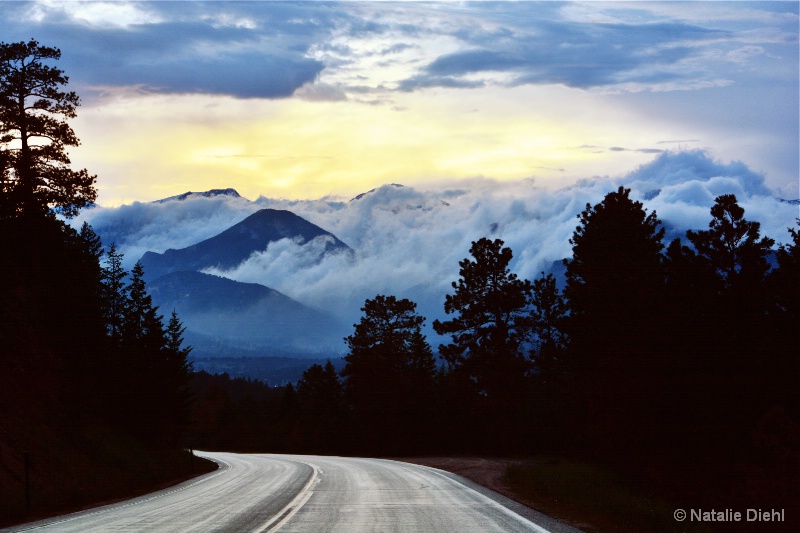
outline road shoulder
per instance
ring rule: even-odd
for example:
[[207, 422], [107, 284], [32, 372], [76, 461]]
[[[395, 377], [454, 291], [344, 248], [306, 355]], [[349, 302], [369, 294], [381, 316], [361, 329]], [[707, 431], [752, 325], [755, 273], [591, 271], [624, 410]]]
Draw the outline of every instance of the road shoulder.
[[410, 458], [394, 458], [395, 461], [410, 463], [435, 469], [445, 475], [486, 496], [526, 518], [544, 527], [553, 533], [581, 533], [588, 525], [572, 520], [568, 517], [559, 515], [551, 516], [538, 510], [541, 506], [516, 494], [504, 481], [507, 467], [519, 461], [476, 457], [412, 457]]

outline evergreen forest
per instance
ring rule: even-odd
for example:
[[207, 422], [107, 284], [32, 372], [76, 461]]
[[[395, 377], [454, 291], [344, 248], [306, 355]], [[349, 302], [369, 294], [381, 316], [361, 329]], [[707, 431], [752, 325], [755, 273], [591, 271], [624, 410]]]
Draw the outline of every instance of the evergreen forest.
[[140, 264], [127, 273], [122, 267], [122, 256], [112, 244], [106, 250], [90, 226], [75, 230], [65, 222], [96, 198], [95, 175], [71, 169], [67, 148], [80, 144], [66, 120], [74, 117], [80, 100], [75, 93], [62, 90], [69, 78], [48, 63], [59, 59], [60, 51], [33, 41], [0, 45], [0, 307], [0, 524], [148, 491], [162, 484], [190, 477], [214, 465], [197, 465], [185, 448], [190, 408], [188, 348], [183, 346], [183, 327], [176, 313], [165, 319], [148, 296]]
[[475, 240], [443, 305], [449, 320], [432, 322], [436, 332], [453, 340], [438, 347], [438, 359], [420, 329], [426, 319], [416, 313], [416, 303], [388, 294], [365, 300], [362, 319], [347, 338], [346, 367], [338, 374], [331, 363], [309, 367], [297, 385], [271, 389], [257, 382], [221, 376], [195, 375], [198, 395], [196, 445], [207, 448], [399, 457], [416, 455], [555, 456], [608, 465], [642, 485], [656, 485], [668, 500], [696, 505], [796, 509], [800, 498], [800, 365], [796, 342], [800, 280], [797, 228], [790, 229], [792, 242], [780, 245], [760, 234], [759, 223], [748, 221], [732, 194], [716, 198], [707, 229], [687, 232], [685, 238], [664, 243], [661, 222], [621, 188], [582, 212], [572, 238], [573, 256], [566, 260], [566, 286], [560, 290], [553, 276], [543, 274], [533, 281], [519, 279], [508, 267], [513, 253], [500, 239]]

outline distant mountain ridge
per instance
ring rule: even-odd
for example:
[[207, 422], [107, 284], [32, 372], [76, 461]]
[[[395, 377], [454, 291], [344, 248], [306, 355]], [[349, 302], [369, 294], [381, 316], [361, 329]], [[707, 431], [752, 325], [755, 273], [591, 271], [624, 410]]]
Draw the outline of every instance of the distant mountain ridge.
[[[396, 205], [389, 209], [392, 213], [397, 214], [405, 210], [414, 210], [431, 211], [435, 206], [439, 205], [449, 207], [449, 203], [443, 200], [439, 200], [435, 203], [427, 203], [423, 201], [422, 203], [406, 203], [403, 205]], [[379, 192], [384, 192], [402, 189], [408, 190], [404, 185], [396, 183], [389, 183], [359, 194], [349, 200], [349, 203], [357, 202]], [[384, 194], [384, 200], [387, 198]]]
[[268, 297], [303, 306], [275, 290], [260, 284], [240, 282], [221, 277], [194, 271], [177, 271], [160, 277], [148, 284], [148, 291], [156, 304], [163, 308], [180, 307], [185, 312], [195, 312], [213, 310], [225, 311], [246, 309], [255, 305]]
[[334, 235], [289, 211], [270, 209], [262, 209], [217, 235], [193, 245], [179, 250], [169, 249], [162, 254], [149, 251], [144, 254], [141, 259], [147, 279], [151, 280], [172, 272], [183, 271], [199, 271], [207, 268], [232, 269], [248, 259], [253, 253], [266, 250], [269, 244], [284, 239], [299, 239], [305, 244], [318, 237], [328, 237], [323, 253], [352, 250]]
[[[362, 199], [368, 195], [375, 192], [379, 187], [378, 187], [357, 195], [349, 200], [351, 202]], [[404, 185], [395, 183], [387, 184], [381, 187], [387, 187], [402, 188], [406, 187]]]
[[172, 201], [182, 201], [192, 197], [197, 197], [210, 198], [218, 196], [227, 196], [237, 198], [242, 198], [236, 190], [232, 188], [227, 188], [223, 189], [213, 189], [201, 192], [193, 192], [189, 191], [181, 194], [154, 201], [150, 203], [164, 203]]
[[[269, 353], [295, 353], [299, 355], [307, 355], [319, 352], [319, 347], [339, 348], [341, 325], [332, 316], [304, 305], [273, 289], [259, 284], [239, 282], [221, 277], [194, 271], [171, 272], [148, 283], [148, 291], [155, 305], [167, 312], [175, 309], [187, 328], [187, 335], [198, 333], [209, 339], [216, 339], [224, 346], [232, 348], [248, 348]], [[331, 347], [331, 338], [336, 342]]]
[[[203, 339], [198, 351], [208, 357], [228, 355], [245, 349], [247, 353], [266, 355], [279, 353], [297, 357], [340, 352], [343, 326], [330, 315], [304, 305], [265, 285], [240, 282], [200, 271], [211, 268], [229, 270], [239, 266], [253, 254], [267, 249], [269, 244], [284, 239], [292, 239], [305, 244], [317, 239], [324, 239], [322, 246], [314, 248], [320, 259], [327, 253], [352, 252], [350, 248], [331, 233], [286, 210], [262, 209], [214, 236], [182, 249], [169, 249], [162, 253], [148, 251], [140, 259], [154, 304], [166, 312], [176, 311], [186, 327], [187, 338]], [[181, 201], [181, 197], [174, 197], [164, 201]]]

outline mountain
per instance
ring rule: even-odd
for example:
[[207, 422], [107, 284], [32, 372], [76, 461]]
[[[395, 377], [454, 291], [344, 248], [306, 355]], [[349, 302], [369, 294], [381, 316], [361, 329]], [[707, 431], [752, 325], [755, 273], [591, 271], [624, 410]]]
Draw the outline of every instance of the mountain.
[[[201, 337], [208, 340], [203, 344], [214, 343], [234, 349], [247, 349], [267, 355], [273, 354], [307, 356], [324, 350], [341, 351], [342, 325], [331, 316], [306, 306], [270, 288], [255, 283], [243, 283], [220, 277], [193, 271], [179, 271], [170, 273], [148, 282], [148, 292], [163, 313], [177, 312], [187, 329], [187, 337]], [[215, 355], [224, 355], [231, 350], [224, 350]]]
[[[379, 188], [374, 188], [366, 192], [359, 194], [350, 200], [350, 202], [363, 199], [365, 197], [369, 194], [373, 193]], [[388, 184], [381, 186], [387, 188], [403, 188], [405, 185], [394, 183], [390, 183], [392, 184]]]
[[260, 380], [272, 386], [284, 386], [290, 383], [296, 384], [308, 368], [315, 364], [323, 366], [330, 360], [337, 371], [341, 371], [346, 363], [341, 357], [315, 358], [301, 358], [262, 356], [194, 357], [194, 351], [190, 360], [195, 371], [204, 371], [210, 374], [219, 374], [226, 373], [232, 378], [246, 378]]
[[183, 249], [168, 249], [164, 253], [146, 252], [141, 259], [147, 279], [151, 280], [172, 272], [183, 271], [197, 271], [212, 267], [223, 269], [230, 269], [236, 267], [250, 257], [253, 253], [265, 250], [270, 243], [286, 238], [299, 239], [305, 244], [316, 238], [323, 237], [327, 239], [323, 253], [352, 250], [334, 235], [289, 211], [270, 209], [263, 209], [251, 215], [244, 220], [215, 236]]
[[449, 203], [443, 200], [439, 200], [435, 202], [430, 202], [421, 196], [412, 188], [406, 187], [402, 184], [392, 183], [378, 187], [357, 195], [349, 200], [351, 204], [355, 202], [374, 198], [376, 203], [384, 205], [383, 207], [395, 214], [405, 210], [414, 210], [431, 211], [435, 206], [440, 205], [450, 207]]
[[171, 272], [148, 283], [148, 290], [156, 304], [163, 308], [179, 306], [183, 312], [197, 312], [207, 310], [228, 311], [251, 307], [266, 299], [272, 299], [283, 306], [301, 305], [275, 290], [259, 284], [239, 282], [218, 276], [191, 271]]
[[201, 192], [186, 192], [182, 194], [169, 197], [151, 202], [152, 203], [164, 203], [172, 201], [182, 201], [191, 198], [210, 198], [218, 196], [225, 196], [237, 198], [242, 198], [236, 190], [232, 188], [227, 188], [225, 189], [213, 189]]

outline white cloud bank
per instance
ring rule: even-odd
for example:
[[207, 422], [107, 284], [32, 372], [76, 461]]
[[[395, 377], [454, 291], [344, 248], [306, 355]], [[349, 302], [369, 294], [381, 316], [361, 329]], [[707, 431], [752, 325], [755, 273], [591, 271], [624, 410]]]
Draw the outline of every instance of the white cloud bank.
[[713, 160], [701, 151], [667, 152], [623, 177], [594, 177], [556, 191], [537, 186], [536, 181], [500, 182], [482, 178], [456, 184], [441, 184], [425, 189], [384, 185], [356, 200], [328, 198], [298, 201], [262, 198], [252, 202], [237, 197], [195, 198], [179, 202], [135, 204], [114, 208], [96, 208], [85, 212], [75, 222], [89, 221], [108, 244], [112, 235], [131, 264], [147, 250], [162, 252], [168, 248], [181, 248], [217, 234], [260, 208], [287, 209], [336, 235], [356, 251], [355, 259], [346, 254], [329, 256], [321, 262], [316, 262], [318, 242], [304, 247], [289, 239], [276, 242], [232, 270], [210, 272], [240, 281], [265, 284], [305, 304], [330, 312], [350, 324], [358, 321], [364, 300], [381, 293], [414, 299], [429, 322], [444, 316], [443, 302], [459, 272], [458, 262], [467, 256], [471, 242], [483, 237], [500, 238], [515, 252], [511, 270], [530, 280], [572, 252], [569, 241], [578, 223], [577, 216], [589, 202], [592, 206], [621, 185], [632, 189], [632, 197], [643, 202], [648, 212], [655, 211], [668, 230], [668, 237], [684, 235], [687, 229], [707, 229], [710, 209], [717, 195], [735, 193], [747, 219], [761, 222], [762, 233], [781, 243], [789, 242], [788, 230], [800, 215], [799, 208], [772, 195], [761, 176], [739, 163], [726, 164]]

